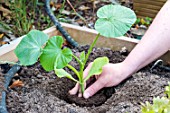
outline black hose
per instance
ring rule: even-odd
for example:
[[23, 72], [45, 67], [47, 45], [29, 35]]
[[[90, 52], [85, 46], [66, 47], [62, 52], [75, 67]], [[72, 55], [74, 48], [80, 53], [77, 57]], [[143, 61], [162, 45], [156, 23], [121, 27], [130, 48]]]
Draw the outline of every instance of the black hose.
[[[16, 64], [17, 65], [15, 65], [6, 73], [5, 77], [5, 81], [4, 88], [7, 89], [13, 77], [20, 68], [20, 66]], [[0, 105], [0, 113], [8, 113], [6, 106], [6, 94], [7, 92], [6, 91], [2, 91], [1, 95], [2, 97]]]
[[67, 41], [67, 42], [73, 46], [74, 47], [78, 47], [78, 44], [67, 32], [61, 25], [57, 19], [52, 12], [50, 6], [50, 0], [45, 0], [45, 8], [48, 15], [56, 27], [58, 31], [59, 30], [64, 37]]

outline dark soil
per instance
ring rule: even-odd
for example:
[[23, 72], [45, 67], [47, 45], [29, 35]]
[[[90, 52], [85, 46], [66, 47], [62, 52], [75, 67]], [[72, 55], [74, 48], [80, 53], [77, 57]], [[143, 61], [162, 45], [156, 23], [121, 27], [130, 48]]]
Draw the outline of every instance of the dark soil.
[[[127, 113], [125, 112], [132, 113], [140, 113], [141, 102], [143, 103], [146, 101], [152, 102], [153, 97], [160, 96], [164, 96], [164, 88], [170, 80], [170, 72], [167, 72], [158, 68], [153, 70], [154, 74], [150, 72], [150, 65], [134, 74], [127, 80], [121, 84], [115, 87], [110, 88], [106, 88], [100, 91], [95, 95], [89, 99], [78, 98], [77, 96], [72, 96], [68, 94], [68, 90], [70, 90], [75, 84], [75, 83], [65, 78], [60, 79], [52, 72], [45, 72], [42, 68], [39, 63], [38, 63], [33, 66], [28, 67], [24, 67], [15, 75], [14, 80], [19, 79], [24, 83], [24, 86], [11, 89], [10, 88], [7, 97], [7, 108], [10, 113]], [[89, 60], [89, 61], [93, 61], [95, 57], [103, 56], [107, 56], [110, 60], [110, 62], [115, 63], [120, 62], [124, 60], [126, 56], [122, 55], [119, 51], [113, 51], [107, 48], [99, 49], [101, 48], [94, 48]], [[88, 46], [85, 46], [71, 50], [78, 56], [82, 50], [86, 50], [87, 53]], [[74, 60], [69, 63], [74, 66], [78, 69], [78, 65]], [[67, 71], [73, 75], [75, 74], [66, 68]], [[2, 66], [0, 66], [1, 70], [3, 71]]]

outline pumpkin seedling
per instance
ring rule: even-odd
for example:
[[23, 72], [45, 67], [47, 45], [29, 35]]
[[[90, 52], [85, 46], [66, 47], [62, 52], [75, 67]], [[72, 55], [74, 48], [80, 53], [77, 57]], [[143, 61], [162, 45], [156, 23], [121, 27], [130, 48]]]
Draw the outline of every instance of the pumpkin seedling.
[[[42, 66], [46, 71], [50, 71], [54, 70], [57, 76], [60, 77], [66, 77], [80, 84], [81, 88], [81, 91], [84, 92], [84, 84], [90, 77], [94, 75], [98, 75], [102, 73], [102, 67], [108, 63], [109, 63], [109, 59], [106, 57], [102, 57], [95, 59], [91, 68], [86, 78], [83, 78], [83, 72], [88, 58], [100, 35], [102, 35], [106, 37], [118, 37], [123, 35], [129, 30], [132, 25], [136, 20], [136, 16], [134, 12], [130, 9], [123, 6], [117, 5], [106, 5], [99, 9], [97, 12], [98, 19], [95, 24], [95, 29], [99, 32], [94, 41], [91, 45], [86, 55], [84, 51], [82, 51], [79, 57], [75, 56], [69, 48], [66, 48], [62, 49], [63, 39], [61, 36], [55, 36], [49, 39], [47, 35], [42, 32], [37, 30], [33, 30], [28, 33], [22, 40], [15, 50], [15, 53], [19, 59], [20, 63], [25, 66], [31, 65], [35, 63], [40, 59], [40, 63]], [[79, 71], [69, 64], [69, 63], [72, 59], [73, 56], [79, 64], [81, 66], [80, 67]], [[62, 68], [67, 67], [73, 71], [77, 76], [78, 80], [74, 78], [73, 77], [72, 75], [68, 73]]]
[[144, 103], [140, 103], [142, 104], [141, 111], [143, 113], [170, 113], [170, 82], [168, 82], [168, 86], [165, 87], [165, 94], [168, 96], [164, 96], [160, 98], [161, 97], [154, 97], [153, 100], [153, 104], [150, 104], [147, 100], [145, 104]]

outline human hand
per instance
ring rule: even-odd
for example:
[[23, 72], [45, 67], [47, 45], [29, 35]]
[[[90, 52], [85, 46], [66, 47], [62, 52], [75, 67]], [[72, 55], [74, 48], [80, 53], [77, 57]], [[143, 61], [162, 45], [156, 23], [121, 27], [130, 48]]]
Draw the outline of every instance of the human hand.
[[[84, 98], [88, 98], [94, 95], [96, 92], [105, 87], [110, 87], [115, 86], [119, 84], [121, 82], [126, 78], [128, 77], [128, 74], [126, 70], [128, 68], [124, 66], [123, 63], [119, 63], [115, 64], [110, 63], [108, 64], [104, 66], [103, 65], [103, 70], [101, 74], [99, 75], [95, 75], [96, 79], [97, 80], [84, 91], [84, 94], [82, 94], [81, 95], [79, 84], [77, 83], [74, 88], [69, 91], [70, 94], [73, 95], [74, 95], [78, 93], [78, 97], [82, 97], [82, 95], [83, 95]], [[84, 71], [83, 76], [84, 74], [84, 78], [88, 75], [88, 71], [89, 72], [92, 65], [92, 63], [90, 63]], [[86, 84], [90, 83], [90, 80], [86, 82]]]

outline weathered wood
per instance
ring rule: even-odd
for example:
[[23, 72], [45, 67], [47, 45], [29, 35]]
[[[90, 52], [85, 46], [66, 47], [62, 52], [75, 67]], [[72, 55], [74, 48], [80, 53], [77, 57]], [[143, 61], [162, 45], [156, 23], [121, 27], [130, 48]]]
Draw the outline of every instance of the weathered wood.
[[134, 6], [136, 2], [137, 3], [148, 4], [158, 6], [162, 6], [167, 0], [158, 1], [154, 0], [134, 0]]
[[136, 9], [135, 10], [139, 12], [144, 12], [148, 13], [157, 14], [160, 9], [159, 10], [149, 9], [148, 9], [144, 7], [136, 7]]
[[[87, 44], [91, 44], [92, 42], [95, 38], [97, 34], [98, 33], [94, 30], [77, 26], [69, 24], [62, 23], [62, 25], [68, 32], [79, 44], [83, 45]], [[110, 38], [106, 38], [101, 36], [97, 42], [96, 46], [99, 47], [107, 47], [112, 49], [113, 50], [119, 50], [123, 47], [126, 47], [130, 52], [134, 47], [139, 41], [140, 40], [133, 39], [126, 37]], [[16, 40], [11, 42], [11, 44], [5, 45], [1, 47], [0, 48], [0, 60], [7, 61], [17, 61], [17, 57], [15, 55], [13, 51], [18, 44], [22, 38], [22, 37]], [[59, 33], [54, 26], [44, 31], [46, 33], [51, 37], [52, 36], [59, 35]], [[169, 52], [163, 57], [166, 62], [170, 62], [170, 52]]]
[[157, 13], [149, 13], [141, 11], [136, 11], [137, 17], [145, 18], [146, 17], [154, 18], [155, 17]]
[[159, 11], [160, 10], [162, 6], [158, 5], [160, 6], [158, 6], [151, 4], [145, 4], [136, 2], [134, 5], [134, 9], [136, 10], [136, 8], [143, 8], [155, 10]]
[[134, 0], [134, 10], [136, 13], [138, 17], [143, 17], [141, 18], [148, 17], [154, 18], [164, 4], [167, 0]]

